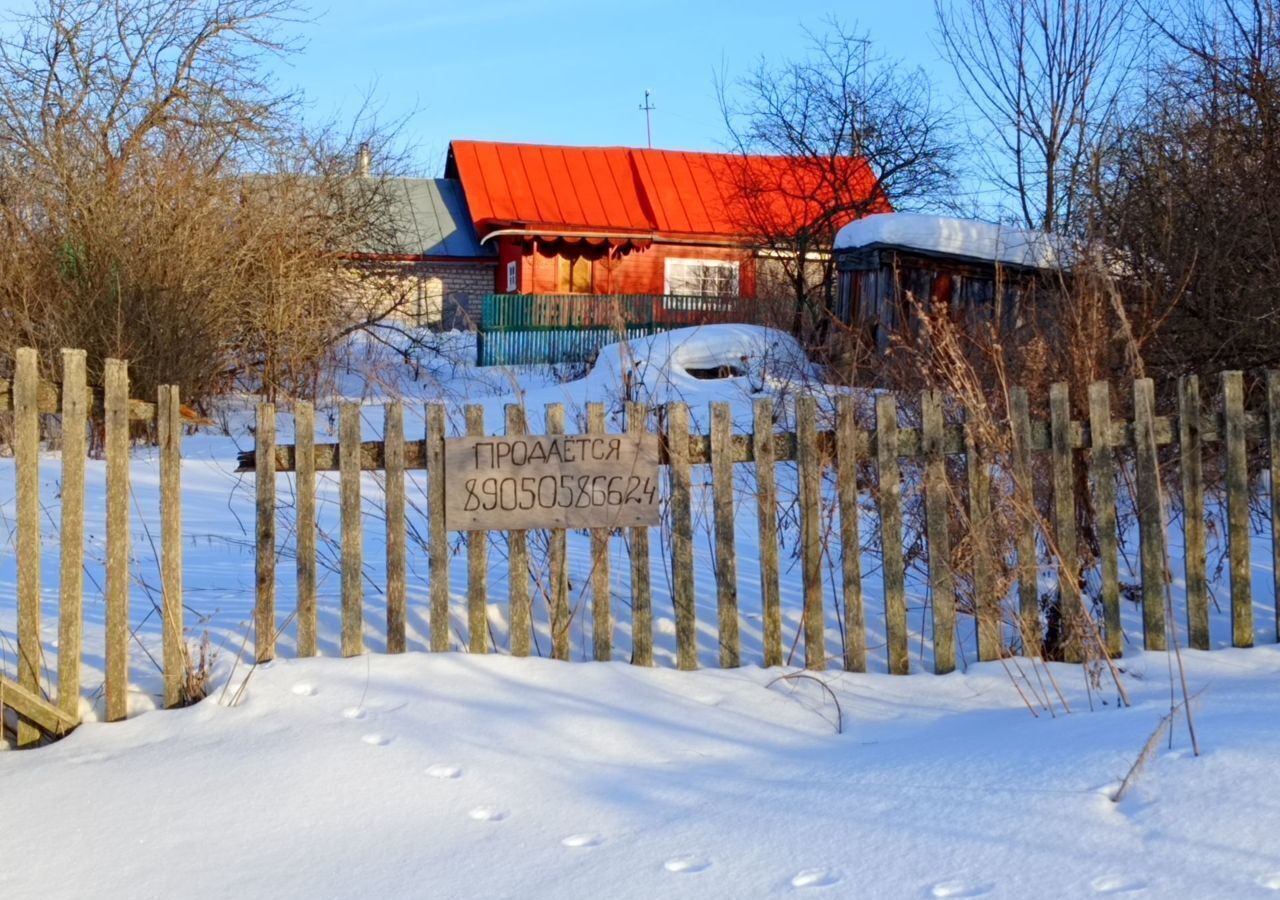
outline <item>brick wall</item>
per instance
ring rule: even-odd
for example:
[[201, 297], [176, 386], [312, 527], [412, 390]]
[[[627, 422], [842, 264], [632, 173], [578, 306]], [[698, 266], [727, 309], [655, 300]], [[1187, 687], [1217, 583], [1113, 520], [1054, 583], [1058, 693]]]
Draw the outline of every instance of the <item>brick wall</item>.
[[496, 259], [452, 262], [425, 260], [376, 262], [377, 276], [365, 280], [366, 290], [379, 295], [373, 300], [384, 308], [395, 306], [392, 317], [412, 324], [447, 329], [469, 330], [478, 326], [484, 296], [495, 291]]

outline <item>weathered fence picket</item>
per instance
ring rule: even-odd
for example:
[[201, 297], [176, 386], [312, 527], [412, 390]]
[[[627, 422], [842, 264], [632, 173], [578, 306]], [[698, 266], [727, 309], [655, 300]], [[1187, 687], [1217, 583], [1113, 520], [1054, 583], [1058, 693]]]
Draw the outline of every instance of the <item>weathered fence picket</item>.
[[[609, 528], [597, 528], [590, 531], [590, 580], [592, 601], [593, 657], [596, 661], [609, 661], [612, 655], [613, 634], [609, 550]], [[605, 412], [603, 403], [588, 403], [587, 408], [587, 433], [602, 435], [605, 431]]]
[[184, 700], [184, 685], [186, 665], [186, 653], [183, 602], [181, 511], [181, 452], [182, 428], [178, 386], [161, 385], [158, 390], [157, 407], [157, 437], [160, 454], [161, 572], [162, 655], [163, 661], [164, 703], [167, 708], [178, 707]]
[[385, 591], [387, 634], [387, 652], [400, 653], [406, 650], [406, 571], [407, 567], [404, 464], [405, 450], [402, 405], [396, 400], [384, 406], [385, 481], [384, 485], [385, 499], [386, 570]]
[[[530, 655], [533, 628], [532, 615], [532, 604], [529, 583], [529, 562], [527, 532], [523, 530], [515, 530], [508, 533], [508, 570], [510, 623], [510, 650], [513, 656], [523, 657]], [[527, 431], [527, 422], [524, 408], [517, 404], [508, 404], [505, 408], [505, 431], [508, 436], [524, 435]]]
[[255, 447], [260, 446], [265, 451], [255, 456], [256, 543], [255, 562], [255, 658], [258, 662], [265, 662], [275, 656], [275, 506], [276, 502], [275, 483], [276, 471], [275, 442], [276, 420], [274, 403], [262, 403], [257, 406], [255, 424]]
[[83, 575], [84, 551], [85, 461], [87, 450], [86, 354], [82, 349], [63, 349], [62, 432], [59, 603], [58, 706], [67, 715], [77, 716], [80, 696], [80, 667], [83, 643]]
[[129, 398], [127, 361], [107, 359], [104, 368], [106, 481], [106, 572], [105, 595], [106, 616], [105, 657], [105, 717], [107, 721], [121, 720], [127, 716], [129, 593], [128, 561], [130, 548], [129, 527]]
[[1198, 376], [1190, 375], [1179, 380], [1179, 433], [1183, 511], [1184, 545], [1188, 646], [1194, 649], [1208, 650], [1210, 645], [1206, 538], [1202, 448], [1201, 402]]
[[1233, 647], [1249, 647], [1253, 645], [1253, 614], [1251, 580], [1247, 458], [1242, 372], [1226, 372], [1221, 377], [1223, 408], [1227, 499], [1227, 530], [1230, 569], [1231, 613]]
[[[645, 527], [634, 527], [628, 530], [629, 555], [631, 560], [632, 644], [632, 663], [641, 666], [653, 666], [653, 627], [651, 589], [649, 529]], [[626, 430], [632, 434], [643, 432], [647, 426], [649, 411], [643, 404], [628, 403], [626, 407]]]
[[765, 666], [782, 665], [781, 610], [779, 580], [779, 551], [777, 517], [778, 509], [776, 477], [774, 466], [774, 429], [772, 399], [761, 398], [754, 401], [752, 444], [757, 476], [757, 508], [760, 567], [763, 656]]
[[733, 492], [734, 464], [731, 453], [732, 425], [731, 410], [728, 403], [720, 402], [711, 404], [711, 458], [714, 512], [715, 552], [714, 567], [716, 580], [720, 654], [719, 665], [725, 669], [741, 665], [735, 536], [735, 516]]
[[1120, 617], [1119, 554], [1118, 542], [1114, 454], [1112, 449], [1110, 387], [1106, 382], [1095, 382], [1089, 386], [1090, 434], [1090, 476], [1100, 559], [1100, 598], [1103, 609], [1104, 644], [1108, 655], [1114, 659], [1123, 654], [1123, 636]]
[[666, 408], [667, 442], [669, 461], [672, 530], [671, 535], [671, 565], [677, 649], [677, 667], [683, 670], [697, 669], [695, 603], [693, 573], [693, 528], [692, 524], [690, 443], [687, 406], [682, 403], [669, 403]]
[[363, 534], [361, 500], [361, 440], [360, 405], [353, 402], [342, 402], [339, 409], [339, 433], [341, 557], [341, 652], [346, 658], [364, 653], [363, 634]]
[[316, 517], [314, 447], [314, 407], [309, 401], [298, 401], [294, 409], [296, 466], [295, 471], [295, 517], [297, 653], [301, 657], [315, 656], [317, 652], [317, 598]]

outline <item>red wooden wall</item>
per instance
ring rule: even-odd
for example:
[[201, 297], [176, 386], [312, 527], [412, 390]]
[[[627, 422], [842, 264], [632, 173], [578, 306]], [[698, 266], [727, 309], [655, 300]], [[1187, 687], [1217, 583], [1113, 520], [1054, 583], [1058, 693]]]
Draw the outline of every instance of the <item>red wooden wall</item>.
[[[756, 293], [755, 257], [751, 252], [732, 248], [697, 245], [654, 244], [645, 249], [632, 251], [619, 257], [598, 259], [591, 264], [592, 294], [664, 294], [665, 259], [672, 258], [739, 261], [739, 295], [752, 299]], [[560, 259], [536, 251], [516, 238], [500, 238], [495, 290], [501, 293], [509, 292], [506, 280], [507, 262], [516, 261], [519, 267], [518, 293], [560, 294]]]

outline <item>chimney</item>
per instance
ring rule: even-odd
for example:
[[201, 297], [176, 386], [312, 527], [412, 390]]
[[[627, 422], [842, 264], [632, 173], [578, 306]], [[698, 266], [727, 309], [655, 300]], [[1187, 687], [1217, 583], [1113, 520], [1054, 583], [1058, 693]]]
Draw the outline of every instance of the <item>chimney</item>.
[[371, 151], [368, 142], [362, 142], [359, 146], [357, 153], [355, 169], [355, 175], [362, 177], [368, 177], [371, 173]]

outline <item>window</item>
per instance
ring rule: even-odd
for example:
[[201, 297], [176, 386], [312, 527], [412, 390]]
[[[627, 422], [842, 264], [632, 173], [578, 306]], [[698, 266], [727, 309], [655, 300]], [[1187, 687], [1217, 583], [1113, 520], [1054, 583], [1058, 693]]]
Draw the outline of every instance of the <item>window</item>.
[[575, 258], [559, 257], [558, 262], [558, 293], [592, 293], [592, 265], [590, 260], [582, 258]]
[[443, 316], [444, 284], [440, 277], [430, 277], [418, 281], [418, 290], [414, 312], [415, 324], [420, 325], [431, 325], [441, 323]]
[[[731, 261], [667, 258], [665, 262], [664, 294], [687, 298], [737, 298], [739, 290], [739, 262]], [[686, 300], [678, 302], [666, 301], [667, 309], [684, 309], [692, 311], [710, 310], [724, 308], [724, 303], [707, 300]]]
[[506, 292], [513, 293], [518, 290], [518, 263], [515, 261], [509, 261], [506, 266]]

